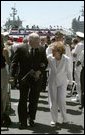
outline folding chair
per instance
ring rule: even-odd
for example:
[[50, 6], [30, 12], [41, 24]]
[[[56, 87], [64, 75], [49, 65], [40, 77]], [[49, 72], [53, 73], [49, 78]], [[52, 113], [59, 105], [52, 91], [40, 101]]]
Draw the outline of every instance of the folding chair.
[[75, 91], [75, 88], [77, 84], [75, 81], [72, 81], [73, 84], [71, 92], [71, 94], [72, 96]]

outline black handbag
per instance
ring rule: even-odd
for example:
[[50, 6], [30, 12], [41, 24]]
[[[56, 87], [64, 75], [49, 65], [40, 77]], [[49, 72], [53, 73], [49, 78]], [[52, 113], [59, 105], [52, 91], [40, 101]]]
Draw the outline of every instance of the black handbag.
[[8, 114], [4, 113], [3, 112], [1, 119], [1, 127], [7, 127], [8, 128], [11, 124], [12, 123], [10, 118]]

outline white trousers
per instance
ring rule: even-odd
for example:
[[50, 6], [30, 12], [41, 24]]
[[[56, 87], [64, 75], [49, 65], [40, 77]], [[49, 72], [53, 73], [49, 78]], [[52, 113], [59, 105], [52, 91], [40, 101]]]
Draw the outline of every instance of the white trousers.
[[76, 65], [75, 72], [75, 82], [77, 83], [76, 88], [76, 90], [79, 96], [79, 101], [81, 101], [81, 92], [80, 79], [81, 66], [77, 67]]
[[66, 108], [66, 100], [65, 102], [66, 96], [67, 84], [63, 84], [62, 86], [58, 87], [55, 88], [55, 92], [54, 90], [52, 94], [51, 92], [52, 95], [50, 95], [51, 99], [51, 100], [48, 101], [53, 103], [49, 103], [51, 104], [51, 108], [50, 108], [52, 119], [54, 122], [58, 122], [58, 107], [59, 107], [63, 120], [63, 122], [66, 122], [67, 121]]

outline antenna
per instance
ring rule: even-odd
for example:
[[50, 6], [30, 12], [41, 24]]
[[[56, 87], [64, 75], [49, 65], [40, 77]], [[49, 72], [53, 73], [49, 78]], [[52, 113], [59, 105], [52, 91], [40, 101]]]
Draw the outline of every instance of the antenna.
[[81, 16], [85, 17], [84, 16], [84, 6], [82, 6], [81, 14], [82, 12]]
[[15, 20], [15, 16], [17, 13], [17, 11], [15, 7], [15, 5], [14, 3], [14, 7], [10, 8], [14, 11], [12, 12], [13, 20], [14, 22]]

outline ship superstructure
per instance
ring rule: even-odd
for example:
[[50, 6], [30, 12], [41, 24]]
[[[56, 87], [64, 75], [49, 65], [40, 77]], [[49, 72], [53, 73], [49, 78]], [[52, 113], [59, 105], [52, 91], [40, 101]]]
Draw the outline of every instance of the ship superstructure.
[[[8, 30], [12, 29], [16, 29], [17, 27], [17, 29], [22, 28], [22, 21], [21, 21], [19, 16], [18, 15], [16, 19], [17, 11], [14, 4], [14, 7], [11, 8], [12, 12], [10, 15], [10, 18], [9, 17], [5, 24], [5, 28]], [[11, 18], [12, 16], [12, 19], [9, 19]]]
[[[51, 24], [49, 28], [41, 28], [37, 25], [38, 26], [33, 25], [30, 29], [29, 26], [29, 24], [27, 24], [25, 28], [24, 26], [23, 28], [22, 21], [18, 15], [17, 17], [17, 11], [15, 5], [13, 5], [15, 6], [11, 8], [12, 12], [10, 15], [9, 19], [7, 20], [4, 26], [5, 26], [5, 31], [9, 31], [9, 36], [13, 36], [11, 37], [16, 36], [17, 36], [21, 38], [25, 37], [32, 33], [33, 32], [35, 32], [41, 36], [45, 36], [49, 35], [50, 37], [54, 36], [56, 31], [64, 31], [62, 32], [66, 35], [72, 36], [73, 35], [73, 31], [69, 28], [70, 29], [63, 28], [61, 25], [59, 28], [58, 24], [56, 28], [56, 26], [52, 27]], [[75, 29], [76, 29], [74, 26], [72, 27]], [[73, 24], [75, 22], [74, 20]], [[10, 19], [11, 18], [13, 19]]]
[[79, 15], [77, 19], [75, 17], [72, 21], [72, 28], [74, 32], [75, 32], [79, 31], [84, 33], [84, 7], [82, 5], [81, 15]]

